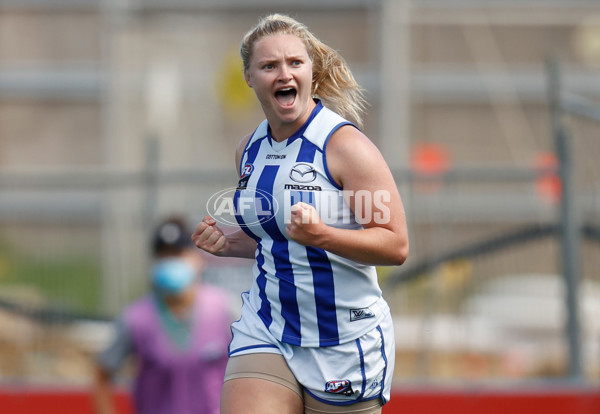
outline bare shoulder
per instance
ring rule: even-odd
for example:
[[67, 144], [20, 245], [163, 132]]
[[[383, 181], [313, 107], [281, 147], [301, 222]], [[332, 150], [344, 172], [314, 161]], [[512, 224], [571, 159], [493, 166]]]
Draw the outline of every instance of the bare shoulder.
[[251, 138], [252, 134], [248, 134], [241, 139], [236, 148], [236, 155], [242, 155], [247, 145], [250, 138]]
[[329, 140], [326, 150], [327, 162], [330, 172], [338, 184], [343, 185], [344, 178], [346, 171], [351, 170], [356, 174], [377, 174], [382, 169], [387, 170], [388, 168], [383, 157], [378, 149], [375, 145], [366, 135], [356, 128], [350, 125], [342, 127], [333, 134]]
[[351, 125], [345, 125], [337, 130], [331, 137], [327, 145], [327, 155], [336, 157], [341, 156], [357, 157], [364, 158], [364, 156], [380, 156], [380, 152], [374, 144], [363, 132]]
[[238, 169], [238, 175], [239, 173], [240, 164], [242, 156], [250, 138], [251, 138], [252, 134], [248, 134], [241, 139], [236, 148], [235, 156], [236, 166], [237, 171]]

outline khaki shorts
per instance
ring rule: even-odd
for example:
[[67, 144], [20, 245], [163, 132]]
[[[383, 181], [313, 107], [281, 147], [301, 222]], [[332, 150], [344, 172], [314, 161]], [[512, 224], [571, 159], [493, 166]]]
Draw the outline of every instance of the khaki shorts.
[[225, 381], [240, 378], [258, 378], [277, 383], [288, 388], [297, 394], [303, 399], [305, 408], [305, 414], [334, 414], [345, 413], [368, 414], [376, 414], [381, 412], [381, 400], [377, 399], [355, 403], [349, 406], [347, 405], [342, 406], [323, 403], [317, 400], [304, 391], [302, 386], [297, 380], [289, 368], [283, 356], [275, 353], [256, 353], [230, 357], [225, 374]]

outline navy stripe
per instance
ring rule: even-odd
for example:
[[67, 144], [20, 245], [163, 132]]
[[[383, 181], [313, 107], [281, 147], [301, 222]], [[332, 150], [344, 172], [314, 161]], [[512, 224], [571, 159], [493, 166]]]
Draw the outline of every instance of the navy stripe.
[[[260, 238], [252, 232], [250, 230], [244, 221], [243, 216], [239, 214], [239, 209], [235, 207], [235, 218], [238, 224], [242, 231], [250, 237], [254, 239], [258, 243], [260, 242]], [[233, 206], [238, 206], [240, 201], [239, 202], [240, 195], [242, 190], [238, 190], [234, 193], [233, 202]]]
[[341, 190], [343, 188], [338, 185], [332, 176], [327, 165], [326, 150], [329, 140], [333, 134], [336, 131], [343, 126], [348, 125], [352, 125], [356, 127], [355, 125], [347, 121], [339, 124], [334, 127], [331, 131], [327, 137], [324, 142], [322, 153], [323, 157], [323, 165], [327, 176], [330, 182], [337, 188]]
[[270, 348], [274, 348], [278, 349], [278, 347], [274, 345], [270, 344], [259, 344], [261, 345], [257, 345], [242, 347], [228, 353], [230, 354], [227, 355], [231, 356], [237, 353], [247, 350], [251, 349]]
[[266, 165], [262, 171], [257, 183], [257, 189], [261, 190], [260, 194], [257, 194], [256, 203], [259, 204], [257, 211], [267, 213], [257, 216], [261, 226], [270, 237], [274, 240], [287, 240], [280, 230], [274, 215], [274, 202], [273, 198], [274, 182], [280, 166], [276, 165]]
[[290, 205], [292, 206], [299, 202], [303, 202], [311, 205], [316, 208], [315, 201], [315, 194], [312, 192], [306, 191], [290, 190]]
[[385, 405], [387, 401], [386, 400], [384, 396], [384, 392], [386, 376], [388, 363], [385, 350], [385, 344], [384, 335], [382, 330], [380, 326], [377, 326], [377, 330], [379, 331], [381, 338], [381, 351], [384, 362], [385, 363], [383, 372], [381, 385], [380, 396], [382, 403], [382, 405]]
[[315, 107], [312, 111], [309, 117], [300, 129], [294, 133], [293, 137], [296, 138], [302, 136], [306, 130], [313, 120], [317, 115], [323, 108], [323, 106], [320, 100], [314, 100], [316, 101], [316, 105]]
[[[245, 162], [242, 156], [240, 168], [240, 173], [244, 172], [243, 171], [243, 167], [247, 164], [252, 164], [255, 160], [259, 150], [264, 137], [254, 142], [250, 147], [245, 150], [247, 156]], [[260, 238], [250, 231], [244, 221], [242, 216], [239, 213], [237, 207], [235, 210], [235, 217], [238, 224], [243, 231], [249, 236], [259, 242]], [[233, 201], [233, 205], [238, 206], [239, 204], [240, 190], [237, 190], [234, 195]]]
[[[284, 341], [294, 345], [301, 345], [300, 316], [296, 288], [294, 281], [294, 276], [289, 255], [288, 240], [278, 227], [276, 220], [268, 220], [261, 222], [261, 226], [273, 241], [271, 252], [274, 261], [275, 269], [275, 274], [279, 280], [279, 298], [281, 305], [281, 313], [285, 323], [282, 335]], [[279, 166], [273, 165], [266, 165], [263, 170], [257, 184], [258, 188], [264, 191], [265, 204], [273, 205], [272, 197], [275, 178], [278, 172]]]
[[362, 402], [369, 401], [379, 398], [378, 396], [374, 397], [357, 399], [343, 400], [339, 400], [335, 401], [326, 399], [319, 396], [312, 392], [306, 387], [303, 391], [310, 395], [310, 396], [316, 400], [330, 405], [339, 406], [346, 406], [354, 404], [358, 402]]
[[314, 162], [315, 154], [318, 148], [317, 146], [307, 139], [303, 139], [298, 155], [295, 162], [301, 162], [312, 163]]
[[247, 156], [246, 163], [252, 163], [255, 161], [262, 142], [263, 142], [264, 137], [257, 140], [246, 150]]
[[261, 305], [258, 311], [258, 315], [261, 319], [267, 328], [269, 327], [272, 322], [271, 307], [267, 297], [266, 290], [266, 272], [264, 269], [264, 256], [262, 252], [262, 244], [258, 242], [257, 248], [258, 250], [256, 258], [256, 265], [259, 273], [256, 279], [256, 282], [259, 289], [259, 296], [261, 300]]
[[331, 265], [326, 253], [323, 249], [306, 246], [307, 257], [311, 267], [313, 275], [313, 284], [315, 296], [316, 310], [319, 333], [320, 346], [329, 346], [339, 344], [337, 317], [335, 301], [335, 291], [333, 273]]
[[297, 293], [295, 284], [293, 270], [289, 259], [288, 242], [275, 242], [272, 250], [275, 261], [276, 273], [279, 279], [279, 297], [281, 304], [281, 314], [285, 321], [282, 337], [283, 341], [297, 346], [301, 346], [301, 329], [299, 308], [297, 298]]
[[[245, 146], [242, 156], [240, 160], [240, 164], [239, 166], [241, 172], [243, 167], [242, 163], [244, 162], [244, 158], [243, 155], [247, 153], [250, 145], [251, 145], [253, 139], [257, 131], [260, 127], [261, 126], [259, 123], [259, 125], [254, 131], [250, 137], [248, 141]], [[264, 136], [255, 141], [255, 142], [260, 141], [264, 138]]]
[[[305, 131], [319, 112], [324, 108], [320, 100], [315, 100], [316, 104], [315, 108], [312, 111], [308, 118], [303, 125], [290, 136], [286, 141], [286, 146], [288, 146], [294, 142], [298, 138], [302, 137]], [[270, 146], [273, 140], [271, 134], [270, 128], [268, 128], [267, 136]]]
[[[315, 294], [317, 321], [319, 330], [320, 346], [335, 345], [339, 343], [338, 338], [337, 316], [334, 298], [333, 275], [331, 265], [326, 254], [323, 250], [308, 246], [306, 249], [308, 258], [313, 275], [313, 283]], [[296, 160], [298, 162], [302, 162], [313, 163], [318, 147], [308, 140], [304, 138]], [[315, 208], [315, 194], [312, 192], [294, 191], [291, 193], [292, 205], [300, 201], [310, 204]]]
[[362, 382], [361, 391], [359, 396], [358, 399], [362, 399], [364, 395], [366, 386], [366, 381], [367, 381], [366, 377], [364, 360], [364, 356], [362, 348], [360, 342], [360, 338], [357, 338], [356, 341], [357, 348], [359, 353], [360, 361], [360, 367], [362, 378]]

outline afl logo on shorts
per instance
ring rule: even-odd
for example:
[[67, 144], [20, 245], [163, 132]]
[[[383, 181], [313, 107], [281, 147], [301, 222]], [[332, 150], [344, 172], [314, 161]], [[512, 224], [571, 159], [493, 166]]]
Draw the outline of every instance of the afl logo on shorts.
[[325, 385], [325, 392], [344, 395], [349, 396], [353, 394], [353, 390], [352, 389], [350, 380], [344, 379], [346, 380], [338, 380], [328, 381]]
[[250, 176], [254, 169], [253, 165], [251, 163], [247, 163], [243, 168], [241, 172], [240, 178], [244, 178], [248, 176]]
[[316, 178], [317, 174], [315, 170], [312, 165], [305, 163], [299, 163], [293, 166], [291, 170], [289, 176], [293, 181], [300, 183], [308, 183], [314, 181]]

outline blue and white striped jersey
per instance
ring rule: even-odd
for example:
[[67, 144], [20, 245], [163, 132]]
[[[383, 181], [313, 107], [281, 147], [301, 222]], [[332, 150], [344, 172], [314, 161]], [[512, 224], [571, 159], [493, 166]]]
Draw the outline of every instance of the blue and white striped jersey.
[[375, 268], [352, 261], [315, 247], [301, 245], [287, 238], [285, 227], [289, 219], [291, 205], [301, 201], [311, 204], [316, 208], [324, 222], [335, 227], [354, 229], [362, 228], [343, 199], [343, 190], [335, 182], [328, 171], [325, 152], [328, 139], [339, 128], [350, 123], [318, 102], [307, 122], [292, 136], [281, 143], [271, 139], [267, 121], [262, 122], [249, 140], [241, 159], [239, 184], [234, 199], [237, 221], [245, 232], [257, 241], [256, 262], [253, 269], [254, 280], [248, 296], [252, 306], [272, 334], [280, 341], [299, 346], [329, 346], [355, 339], [377, 326], [389, 310], [379, 287]]

